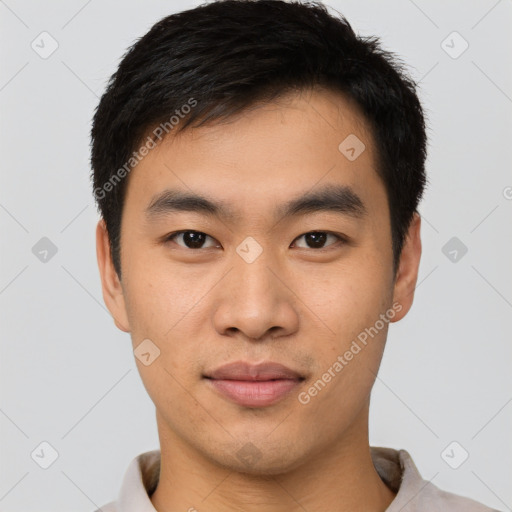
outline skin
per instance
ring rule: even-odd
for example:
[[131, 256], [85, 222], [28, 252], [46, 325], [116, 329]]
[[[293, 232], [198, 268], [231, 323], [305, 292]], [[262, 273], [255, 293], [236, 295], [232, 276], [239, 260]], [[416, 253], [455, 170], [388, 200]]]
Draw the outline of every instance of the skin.
[[[339, 94], [318, 88], [310, 91], [290, 94], [271, 104], [261, 104], [231, 119], [169, 135], [139, 163], [129, 176], [121, 230], [122, 282], [114, 271], [104, 221], [97, 225], [97, 253], [104, 300], [118, 328], [130, 334], [134, 350], [147, 337], [160, 349], [160, 355], [148, 367], [135, 358], [144, 386], [155, 405], [162, 460], [159, 485], [150, 499], [157, 511], [199, 510], [218, 511], [385, 511], [395, 496], [377, 474], [370, 455], [368, 429], [370, 395], [385, 347], [388, 323], [308, 404], [299, 403], [297, 393], [308, 390], [349, 348], [353, 340], [395, 304], [400, 306], [391, 323], [404, 317], [412, 305], [421, 253], [420, 217], [415, 213], [404, 246], [397, 275], [393, 276], [390, 219], [385, 187], [376, 172], [376, 157], [371, 135], [359, 110]], [[207, 371], [235, 360], [280, 362], [306, 376], [300, 387], [275, 405], [259, 408], [241, 407], [213, 391], [201, 376]], [[274, 218], [274, 207], [327, 183], [351, 186], [362, 199], [369, 213], [360, 220], [330, 212], [318, 212], [285, 219]], [[193, 212], [172, 213], [150, 223], [143, 214], [154, 195], [168, 188], [192, 191], [229, 204], [239, 215], [231, 221], [209, 217]], [[164, 236], [179, 230], [193, 230], [208, 234], [202, 249], [189, 248], [182, 236], [163, 243]], [[367, 147], [355, 161], [349, 161], [337, 148], [349, 134], [355, 134]], [[254, 262], [248, 264], [235, 250], [248, 235], [254, 238], [264, 250]], [[311, 245], [303, 235], [313, 231], [327, 231], [348, 237], [348, 244], [328, 236], [323, 249]], [[251, 442], [259, 455], [249, 464], [237, 457], [237, 451]]]

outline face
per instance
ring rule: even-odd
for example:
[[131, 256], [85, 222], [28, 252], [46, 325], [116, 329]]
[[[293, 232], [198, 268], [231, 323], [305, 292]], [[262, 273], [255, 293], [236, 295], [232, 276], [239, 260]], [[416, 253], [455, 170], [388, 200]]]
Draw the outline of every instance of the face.
[[[167, 137], [130, 172], [122, 219], [121, 240], [122, 284], [114, 273], [103, 223], [98, 223], [98, 254], [104, 297], [118, 327], [131, 335], [137, 365], [145, 387], [155, 405], [160, 437], [178, 440], [197, 454], [233, 470], [272, 474], [291, 469], [337, 446], [365, 438], [369, 397], [383, 353], [389, 323], [402, 319], [411, 305], [420, 257], [419, 217], [412, 222], [397, 277], [392, 272], [391, 230], [386, 191], [376, 171], [376, 155], [370, 133], [357, 109], [338, 94], [318, 89], [312, 92], [290, 95], [274, 103], [256, 107], [226, 122], [186, 130], [177, 136]], [[271, 362], [287, 366], [299, 377], [267, 382], [240, 382], [206, 378], [225, 363], [241, 362], [252, 364]], [[184, 195], [199, 195], [213, 205], [182, 200]]]

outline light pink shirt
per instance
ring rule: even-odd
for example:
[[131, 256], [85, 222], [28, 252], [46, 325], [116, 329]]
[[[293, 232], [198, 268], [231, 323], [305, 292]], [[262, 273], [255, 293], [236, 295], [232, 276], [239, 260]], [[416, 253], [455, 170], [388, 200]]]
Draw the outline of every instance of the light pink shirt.
[[[380, 477], [397, 495], [385, 512], [499, 512], [471, 499], [444, 491], [422, 478], [407, 450], [398, 450], [382, 447], [371, 447], [371, 454], [374, 465]], [[132, 460], [126, 471], [117, 500], [108, 503], [94, 512], [156, 512], [149, 498], [158, 483], [160, 463], [160, 450], [154, 450], [141, 454]]]

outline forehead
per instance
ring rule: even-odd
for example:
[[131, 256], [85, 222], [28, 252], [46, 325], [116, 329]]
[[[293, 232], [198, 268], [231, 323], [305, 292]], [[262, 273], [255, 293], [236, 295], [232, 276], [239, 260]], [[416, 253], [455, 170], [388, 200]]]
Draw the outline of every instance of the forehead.
[[259, 104], [228, 119], [185, 130], [175, 135], [171, 133], [146, 155], [131, 172], [125, 202], [144, 213], [166, 189], [215, 198], [229, 209], [233, 217], [261, 213], [262, 209], [275, 209], [276, 204], [316, 189], [323, 189], [330, 184], [342, 185], [346, 187], [365, 203], [375, 194], [385, 194], [383, 185], [376, 172], [374, 144], [367, 123], [355, 105], [337, 93], [318, 89], [305, 93], [293, 93], [267, 104]]

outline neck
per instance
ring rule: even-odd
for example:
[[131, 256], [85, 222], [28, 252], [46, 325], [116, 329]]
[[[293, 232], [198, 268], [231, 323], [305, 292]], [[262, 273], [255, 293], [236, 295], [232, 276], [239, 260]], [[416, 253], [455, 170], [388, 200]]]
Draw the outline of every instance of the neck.
[[291, 470], [277, 475], [257, 475], [238, 472], [217, 464], [200, 453], [170, 429], [157, 412], [157, 419], [161, 450], [160, 480], [150, 499], [155, 509], [159, 512], [179, 510], [190, 511], [229, 512], [243, 510], [249, 512], [280, 512], [284, 510], [295, 512], [307, 510], [327, 510], [339, 512], [384, 512], [395, 497], [395, 493], [386, 486], [379, 476], [372, 462], [368, 438], [368, 407], [365, 407], [358, 418], [329, 449], [310, 456]]

